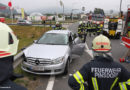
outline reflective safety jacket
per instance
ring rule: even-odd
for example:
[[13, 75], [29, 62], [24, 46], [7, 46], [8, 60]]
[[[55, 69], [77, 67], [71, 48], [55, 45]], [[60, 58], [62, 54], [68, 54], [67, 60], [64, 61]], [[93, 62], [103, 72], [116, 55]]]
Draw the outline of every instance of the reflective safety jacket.
[[55, 26], [54, 30], [59, 30], [63, 29], [61, 24], [56, 24], [56, 28]]
[[84, 27], [81, 23], [81, 25], [79, 25], [78, 30], [78, 34], [83, 34], [84, 32]]
[[130, 90], [130, 75], [128, 71], [121, 65], [115, 62], [110, 58], [106, 57], [108, 58], [104, 57], [100, 56], [101, 57], [96, 57], [95, 59], [88, 63], [84, 65], [81, 69], [71, 76], [69, 78], [68, 83], [70, 87], [74, 90]]
[[98, 28], [97, 32], [101, 32], [101, 30], [102, 30], [100, 26], [97, 26], [97, 30]]

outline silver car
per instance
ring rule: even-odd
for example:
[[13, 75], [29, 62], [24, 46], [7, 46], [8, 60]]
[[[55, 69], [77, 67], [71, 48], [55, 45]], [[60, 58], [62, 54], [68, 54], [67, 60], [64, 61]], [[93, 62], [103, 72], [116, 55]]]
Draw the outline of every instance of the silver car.
[[35, 74], [44, 75], [53, 75], [60, 74], [62, 73], [67, 74], [69, 69], [69, 65], [72, 59], [72, 51], [73, 45], [79, 40], [77, 39], [74, 40], [74, 35], [71, 31], [67, 30], [52, 30], [47, 32], [42, 36], [42, 37], [30, 46], [23, 51], [24, 53], [24, 59], [22, 63], [22, 69], [27, 72]]
[[31, 25], [33, 23], [27, 20], [20, 20], [16, 23], [19, 25]]

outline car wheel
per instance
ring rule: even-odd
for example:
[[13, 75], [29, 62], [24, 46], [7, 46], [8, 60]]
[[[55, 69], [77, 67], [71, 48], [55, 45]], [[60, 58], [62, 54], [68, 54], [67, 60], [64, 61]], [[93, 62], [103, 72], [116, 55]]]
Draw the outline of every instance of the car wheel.
[[69, 68], [69, 59], [68, 59], [66, 64], [65, 69], [63, 74], [66, 75], [68, 74]]

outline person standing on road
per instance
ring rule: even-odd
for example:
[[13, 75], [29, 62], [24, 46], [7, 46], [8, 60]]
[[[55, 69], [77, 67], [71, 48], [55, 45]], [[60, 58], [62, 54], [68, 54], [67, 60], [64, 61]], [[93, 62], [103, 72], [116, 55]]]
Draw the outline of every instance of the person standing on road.
[[85, 43], [87, 34], [87, 24], [85, 22], [84, 27], [84, 38], [83, 42]]
[[101, 34], [101, 28], [99, 24], [98, 23], [97, 31], [97, 35]]
[[88, 25], [87, 30], [88, 31], [90, 38], [91, 36], [91, 23], [89, 21], [88, 23], [87, 27]]
[[78, 35], [81, 39], [82, 37], [81, 33], [82, 27], [82, 22], [80, 20], [78, 28]]
[[98, 25], [94, 24], [94, 31], [93, 35], [96, 35], [97, 30], [97, 26]]
[[80, 38], [82, 42], [84, 39], [84, 23], [80, 22], [78, 28], [78, 35]]
[[120, 64], [115, 62], [112, 57], [107, 54], [111, 49], [111, 43], [109, 39], [105, 36], [101, 34], [100, 36], [95, 37], [92, 43], [92, 48], [94, 52], [94, 59], [90, 61], [90, 62], [86, 64], [78, 71], [71, 76], [69, 78], [68, 83], [70, 87], [74, 90], [130, 90], [130, 75], [126, 69], [121, 65]]
[[55, 30], [61, 30], [62, 28], [62, 24], [58, 22], [56, 22], [56, 25]]
[[2, 23], [0, 23], [0, 90], [27, 90], [27, 89], [19, 85], [18, 85], [11, 80], [14, 80], [14, 78], [18, 78], [14, 76], [13, 71], [13, 66], [14, 56], [17, 52], [17, 49], [19, 40], [17, 40], [17, 39], [13, 32], [6, 24]]

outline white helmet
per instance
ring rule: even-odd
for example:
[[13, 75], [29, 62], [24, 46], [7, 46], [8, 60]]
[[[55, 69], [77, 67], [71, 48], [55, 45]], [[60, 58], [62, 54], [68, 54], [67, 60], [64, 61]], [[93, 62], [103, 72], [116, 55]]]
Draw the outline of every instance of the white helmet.
[[19, 41], [16, 37], [11, 29], [12, 28], [9, 28], [6, 24], [2, 23], [0, 23], [0, 58], [11, 56], [16, 54], [17, 52], [18, 45]]
[[56, 22], [56, 24], [59, 24], [59, 22]]
[[111, 43], [109, 39], [105, 36], [101, 34], [101, 35], [98, 36], [94, 38], [93, 42], [92, 43], [92, 48], [94, 52], [101, 53], [108, 53], [111, 49]]
[[86, 21], [83, 21], [83, 23], [86, 23]]
[[82, 24], [82, 21], [80, 21], [79, 24]]

